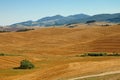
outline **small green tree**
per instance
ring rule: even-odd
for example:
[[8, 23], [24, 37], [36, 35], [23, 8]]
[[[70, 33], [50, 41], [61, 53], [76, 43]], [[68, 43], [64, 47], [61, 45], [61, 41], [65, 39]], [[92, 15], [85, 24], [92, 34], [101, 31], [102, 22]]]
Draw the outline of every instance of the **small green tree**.
[[34, 68], [34, 65], [28, 60], [22, 60], [20, 63], [20, 67], [18, 68], [23, 69], [30, 69]]

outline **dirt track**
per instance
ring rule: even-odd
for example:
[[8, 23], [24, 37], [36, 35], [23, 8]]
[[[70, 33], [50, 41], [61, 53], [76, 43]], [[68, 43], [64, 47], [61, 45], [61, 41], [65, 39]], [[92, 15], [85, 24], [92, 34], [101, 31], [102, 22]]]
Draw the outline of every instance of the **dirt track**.
[[98, 77], [107, 75], [116, 74], [120, 73], [120, 71], [110, 71], [112, 72], [107, 72], [99, 74], [93, 75], [84, 76], [75, 78], [69, 79], [67, 80], [75, 80], [87, 78], [94, 77]]

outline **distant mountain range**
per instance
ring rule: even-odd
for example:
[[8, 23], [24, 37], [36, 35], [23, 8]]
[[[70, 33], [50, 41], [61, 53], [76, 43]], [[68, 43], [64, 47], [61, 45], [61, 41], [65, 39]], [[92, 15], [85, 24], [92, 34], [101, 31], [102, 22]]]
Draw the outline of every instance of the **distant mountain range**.
[[55, 26], [68, 24], [79, 23], [84, 23], [88, 21], [93, 20], [100, 22], [100, 21], [104, 22], [108, 22], [119, 23], [120, 21], [120, 13], [115, 13], [117, 14], [101, 14], [90, 16], [91, 15], [81, 14], [71, 15], [66, 17], [59, 15], [57, 15], [49, 17], [45, 17], [37, 20], [38, 21], [33, 21], [31, 20], [23, 22], [17, 23], [10, 25], [12, 27], [21, 27], [28, 26], [26, 27], [37, 26]]

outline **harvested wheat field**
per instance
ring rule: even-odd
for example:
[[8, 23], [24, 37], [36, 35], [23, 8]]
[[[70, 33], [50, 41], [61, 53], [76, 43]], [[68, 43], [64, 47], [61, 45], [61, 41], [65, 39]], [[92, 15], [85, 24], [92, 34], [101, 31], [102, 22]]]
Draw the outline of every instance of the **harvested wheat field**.
[[[77, 55], [89, 52], [99, 52], [116, 53], [120, 53], [120, 27], [119, 25], [115, 25], [106, 27], [100, 26], [95, 26], [81, 25], [75, 25], [78, 27], [72, 28], [60, 27], [52, 28], [54, 27], [48, 28], [37, 28], [34, 30], [23, 32], [14, 32], [0, 33], [0, 52], [3, 53], [10, 54], [6, 56], [0, 56], [0, 65], [1, 63], [0, 70], [0, 80], [68, 80], [77, 77], [95, 74], [98, 74], [106, 72], [115, 71], [120, 71], [120, 57], [118, 56], [111, 56], [91, 57], [79, 57], [75, 55]], [[31, 61], [35, 66], [35, 68], [30, 70], [12, 69], [19, 66], [21, 60], [24, 60], [22, 59], [27, 59]], [[108, 80], [112, 80], [110, 79], [108, 78]]]

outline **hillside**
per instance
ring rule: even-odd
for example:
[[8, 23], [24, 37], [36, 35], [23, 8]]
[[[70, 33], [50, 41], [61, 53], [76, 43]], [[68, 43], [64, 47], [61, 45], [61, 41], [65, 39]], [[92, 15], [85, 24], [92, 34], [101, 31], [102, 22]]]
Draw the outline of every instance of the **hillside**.
[[[0, 47], [0, 51], [7, 52], [8, 52], [13, 53], [11, 52], [18, 53], [27, 53], [50, 54], [70, 54], [75, 54], [83, 52], [95, 51], [114, 52], [120, 52], [120, 44], [117, 43], [120, 43], [120, 39], [119, 37], [120, 35], [119, 30], [120, 32], [120, 27], [118, 26], [112, 26], [110, 27], [94, 27], [90, 28], [88, 27], [78, 28], [80, 27], [72, 28], [47, 28], [37, 29], [32, 31], [24, 32], [18, 32], [4, 33], [0, 34], [0, 43], [1, 41]], [[17, 42], [17, 46], [16, 44]], [[7, 48], [7, 51], [6, 50]]]
[[[75, 28], [60, 27], [42, 28], [37, 28], [34, 30], [23, 32], [12, 32], [0, 33], [0, 52], [3, 53], [10, 54], [10, 56], [0, 56], [0, 65], [1, 63], [0, 70], [0, 80], [59, 80], [64, 79], [62, 80], [67, 80], [71, 78], [82, 76], [97, 74], [104, 72], [116, 71], [120, 70], [120, 66], [119, 61], [120, 63], [120, 58], [118, 57], [89, 57], [77, 57], [76, 55], [83, 53], [90, 52], [107, 52], [111, 53], [113, 52], [120, 53], [120, 26], [118, 25], [108, 26], [108, 27], [89, 25], [84, 25], [76, 24]], [[31, 70], [16, 70], [12, 68], [18, 67], [21, 60], [24, 60], [22, 59], [27, 59], [31, 61], [34, 65], [35, 64], [36, 68]]]

